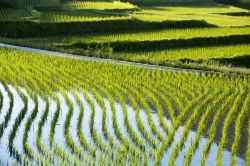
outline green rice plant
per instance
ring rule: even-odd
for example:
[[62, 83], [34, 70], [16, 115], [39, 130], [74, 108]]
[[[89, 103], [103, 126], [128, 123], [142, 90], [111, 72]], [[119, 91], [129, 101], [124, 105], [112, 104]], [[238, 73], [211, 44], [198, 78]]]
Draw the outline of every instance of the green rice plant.
[[84, 91], [84, 96], [91, 109], [91, 117], [89, 126], [90, 128], [90, 132], [92, 137], [94, 141], [97, 146], [98, 147], [103, 151], [108, 151], [108, 148], [99, 137], [96, 130], [94, 128], [94, 124], [95, 110], [95, 106], [94, 104], [89, 97], [88, 92]]
[[66, 9], [95, 9], [99, 10], [116, 9], [132, 9], [137, 7], [132, 4], [127, 2], [125, 2], [127, 3], [115, 1], [111, 2], [91, 2], [85, 1], [87, 2], [80, 2], [74, 1], [72, 2], [67, 2], [63, 7]]
[[1, 91], [0, 94], [0, 115], [2, 110], [3, 104], [3, 95]]
[[[194, 109], [193, 113], [192, 114], [189, 118], [187, 122], [185, 122], [185, 123], [182, 136], [181, 137], [179, 142], [175, 144], [175, 146], [173, 151], [170, 157], [169, 165], [173, 166], [176, 158], [177, 158], [179, 151], [181, 151], [182, 150], [185, 143], [185, 141], [188, 136], [188, 134], [193, 124], [197, 123], [198, 118], [200, 113], [206, 104], [211, 102], [213, 98], [213, 95], [217, 95], [221, 92], [217, 89], [215, 89], [215, 91], [206, 96], [206, 98], [201, 102], [203, 103], [198, 104]], [[207, 108], [205, 114], [204, 112], [204, 116], [207, 115], [206, 112], [210, 111], [210, 108]], [[186, 164], [185, 161], [184, 164]], [[207, 91], [206, 94], [208, 93]], [[190, 150], [189, 148], [188, 151]]]
[[55, 96], [56, 103], [57, 107], [51, 123], [50, 135], [49, 139], [50, 137], [49, 141], [51, 148], [52, 146], [52, 145], [54, 137], [55, 129], [60, 113], [60, 109], [61, 109], [60, 105], [60, 101], [58, 96]]
[[145, 127], [142, 120], [141, 119], [139, 114], [140, 110], [136, 100], [134, 96], [131, 95], [136, 95], [136, 90], [131, 88], [132, 89], [128, 89], [132, 92], [128, 94], [129, 96], [128, 95], [131, 105], [133, 108], [135, 112], [136, 122], [138, 128], [143, 137], [147, 142], [148, 143], [154, 148], [156, 148], [158, 144], [156, 140], [150, 135], [145, 128]]
[[94, 97], [94, 98], [100, 106], [102, 110], [103, 114], [102, 112], [102, 132], [104, 136], [109, 142], [110, 147], [113, 147], [115, 143], [114, 139], [112, 137], [108, 131], [107, 132], [106, 117], [107, 116], [106, 111], [107, 111], [106, 108], [105, 104], [102, 98], [101, 98], [95, 88], [94, 90], [93, 88], [92, 93]]
[[237, 115], [236, 113], [238, 105], [240, 101], [243, 97], [244, 96], [242, 84], [240, 84], [240, 93], [236, 98], [233, 105], [229, 111], [224, 121], [223, 122], [223, 126], [222, 135], [219, 145], [216, 157], [216, 165], [221, 165], [223, 161], [222, 160], [222, 152], [226, 142], [227, 132], [228, 128], [230, 124], [231, 122], [232, 124], [232, 118]]
[[205, 165], [206, 159], [212, 144], [215, 136], [219, 121], [222, 115], [222, 111], [228, 109], [228, 107], [230, 107], [233, 102], [233, 100], [237, 95], [237, 91], [235, 91], [229, 95], [227, 99], [223, 102], [220, 108], [215, 114], [211, 126], [208, 131], [208, 140], [204, 147], [201, 158], [200, 164], [203, 166]]
[[[190, 110], [194, 109], [195, 104], [199, 103], [203, 99], [204, 99], [208, 92], [204, 93], [206, 94], [201, 95], [194, 100], [194, 101], [189, 103], [186, 107], [184, 111], [178, 116], [174, 124], [173, 125], [172, 129], [169, 134], [169, 135], [158, 150], [155, 156], [155, 165], [159, 165], [159, 163], [163, 154], [165, 150], [172, 142], [174, 137], [175, 131], [180, 125], [185, 117], [185, 116], [189, 115], [187, 114]], [[186, 125], [189, 125], [188, 124], [184, 125], [188, 127], [186, 127], [186, 130], [184, 130], [184, 136], [188, 134], [189, 127]], [[177, 157], [175, 152], [174, 154], [173, 152], [174, 156], [171, 158], [175, 159]], [[183, 146], [184, 141], [182, 141], [179, 146]], [[176, 145], [176, 148], [174, 148], [177, 152], [178, 147]], [[172, 162], [172, 165], [174, 161], [172, 160], [171, 160], [170, 163]], [[193, 118], [195, 115], [198, 116], [196, 114], [193, 114]], [[189, 119], [189, 124], [190, 125], [191, 125], [190, 122], [191, 123]], [[198, 110], [196, 109], [195, 109], [196, 111]]]
[[16, 150], [13, 144], [18, 128], [25, 116], [27, 112], [28, 106], [28, 99], [21, 91], [17, 86], [16, 88], [18, 93], [22, 99], [23, 103], [24, 101], [24, 106], [17, 117], [16, 117], [13, 127], [12, 125], [12, 129], [9, 135], [9, 139], [8, 146], [10, 153], [10, 155], [14, 157], [17, 161], [17, 162], [21, 162], [21, 157], [20, 153]]
[[[146, 90], [146, 88], [142, 87], [142, 91], [144, 91], [144, 93], [149, 100], [152, 101], [155, 110], [156, 110], [159, 120], [161, 126], [164, 126], [167, 131], [169, 130], [166, 124], [165, 123], [163, 113], [162, 107], [159, 102], [154, 95], [154, 94], [147, 89], [149, 88], [148, 86]], [[162, 141], [164, 137], [157, 129], [152, 119], [151, 114], [151, 110], [147, 105], [146, 103], [142, 103], [144, 105], [143, 109], [144, 108], [148, 117], [148, 121], [150, 126], [153, 133], [157, 135], [157, 138], [161, 141]], [[142, 102], [143, 102], [142, 97], [141, 95], [141, 98]]]
[[[3, 121], [0, 125], [0, 138], [3, 136], [4, 130], [7, 126], [10, 120], [12, 114], [14, 102], [13, 104], [14, 100], [14, 98], [12, 92], [10, 91], [8, 86], [4, 83], [1, 84], [5, 87], [4, 88], [6, 91], [10, 100], [9, 104], [9, 108], [7, 113], [4, 118], [4, 123]], [[3, 102], [2, 100], [1, 102]]]
[[248, 122], [248, 142], [246, 155], [245, 159], [246, 157], [246, 163], [249, 164], [250, 164], [250, 156], [249, 158], [250, 154], [250, 138], [249, 140], [250, 136], [250, 119]]
[[69, 132], [70, 122], [73, 115], [74, 109], [73, 104], [70, 100], [68, 96], [67, 92], [63, 91], [62, 93], [64, 98], [65, 99], [69, 110], [68, 111], [64, 125], [64, 133], [66, 140], [67, 144], [71, 150], [71, 152], [76, 154], [79, 157], [81, 157], [81, 150], [79, 148], [74, 142], [73, 138], [71, 137]]
[[[250, 27], [217, 27], [215, 28], [195, 28], [186, 29], [188, 28], [180, 29], [167, 29], [150, 31], [142, 32], [123, 32], [111, 33], [89, 34], [78, 36], [74, 35], [65, 37], [66, 36], [63, 36], [49, 37], [49, 44], [58, 43], [56, 44], [65, 45], [69, 45], [73, 43], [93, 43], [95, 42], [101, 44], [101, 43], [129, 41], [154, 41], [169, 40], [188, 39], [204, 37], [212, 37], [238, 35], [244, 35], [249, 34]], [[35, 40], [39, 42], [43, 42], [43, 40], [41, 39], [36, 39], [38, 38], [33, 39], [29, 38], [29, 42]], [[25, 42], [28, 39], [24, 39]]]
[[[162, 68], [157, 69], [138, 66], [105, 62], [97, 62], [81, 60], [70, 58], [49, 56], [22, 51], [4, 49], [0, 49], [0, 81], [7, 86], [8, 90], [12, 86], [26, 97], [30, 96], [31, 100], [35, 100], [35, 95], [40, 96], [45, 101], [46, 107], [39, 120], [36, 141], [40, 139], [40, 146], [37, 142], [37, 147], [41, 146], [43, 150], [39, 150], [39, 155], [35, 156], [32, 161], [26, 154], [22, 155], [12, 144], [12, 151], [19, 157], [14, 157], [14, 160], [27, 164], [38, 163], [45, 165], [66, 164], [64, 165], [102, 165], [137, 165], [160, 164], [162, 155], [165, 155], [165, 151], [172, 143], [177, 130], [183, 123], [185, 129], [178, 145], [174, 146], [173, 156], [170, 162], [174, 163], [176, 156], [183, 147], [188, 133], [193, 126], [197, 132], [196, 138], [186, 152], [186, 164], [196, 151], [201, 134], [207, 132], [208, 136], [208, 140], [201, 158], [201, 163], [205, 163], [206, 156], [215, 138], [214, 133], [220, 130], [218, 123], [223, 122], [224, 118], [231, 108], [244, 110], [243, 105], [247, 105], [245, 101], [247, 100], [250, 79], [244, 75], [239, 77], [232, 75], [223, 74], [180, 72], [166, 70]], [[58, 122], [53, 122], [58, 109], [60, 101], [57, 96], [61, 91], [66, 95], [65, 99], [69, 111], [64, 122], [66, 128], [64, 131], [69, 130], [69, 124], [76, 108], [74, 106], [67, 93], [68, 92], [72, 93], [79, 108], [79, 113], [77, 121], [77, 133], [81, 146], [79, 151], [71, 153], [59, 146], [53, 136], [50, 151], [43, 147], [41, 133], [44, 124], [48, 123], [52, 132], [52, 124]], [[104, 112], [108, 109], [106, 101], [110, 104], [110, 108], [112, 113], [112, 124], [110, 125], [114, 130], [115, 137], [104, 127], [102, 132], [107, 134], [105, 139], [99, 136], [95, 125], [96, 111], [96, 102]], [[79, 93], [82, 93], [90, 109], [90, 136], [94, 143], [93, 145], [87, 141], [84, 131], [87, 129], [82, 124], [84, 120], [84, 105], [80, 98]], [[56, 109], [51, 122], [46, 122], [47, 112], [49, 109], [50, 100], [55, 100], [57, 105]], [[167, 133], [161, 123], [167, 122], [164, 112], [167, 108], [171, 108], [172, 120]], [[236, 118], [237, 123], [240, 122], [235, 132], [242, 134], [240, 128], [244, 115], [240, 113], [231, 113], [231, 116]], [[137, 116], [135, 120], [140, 121], [134, 124], [129, 117], [128, 105], [131, 105]], [[150, 115], [151, 111], [155, 113], [158, 118], [162, 117], [161, 122], [155, 123]], [[236, 139], [238, 143], [233, 143], [235, 153], [244, 145]], [[145, 111], [148, 124], [139, 116], [138, 111], [146, 110]], [[124, 123], [125, 135], [119, 128], [119, 118], [123, 118]], [[148, 134], [146, 139], [141, 133], [137, 133], [138, 124], [141, 124], [143, 132]], [[212, 116], [212, 123], [210, 128], [208, 127], [204, 128], [207, 121], [207, 116]], [[158, 130], [158, 124], [164, 131], [162, 140], [156, 134], [162, 130]], [[154, 139], [158, 141], [159, 146], [155, 148], [149, 143]], [[117, 117], [117, 111], [122, 111], [122, 117]], [[24, 126], [28, 126], [35, 122], [30, 122], [26, 121]], [[103, 113], [102, 115], [103, 121], [109, 119]], [[116, 109], [116, 104], [120, 104], [121, 110]], [[9, 126], [11, 133], [15, 125]], [[20, 89], [26, 89], [27, 95]], [[113, 144], [109, 144], [111, 139], [114, 139]], [[63, 111], [67, 108], [61, 108], [58, 110]], [[201, 110], [207, 113], [203, 116]], [[196, 124], [205, 122], [202, 126]], [[108, 125], [103, 122], [102, 127]], [[69, 131], [68, 138], [72, 137]], [[21, 124], [23, 120], [17, 120]], [[239, 134], [235, 134], [239, 140]], [[237, 101], [233, 102], [236, 97]]]
[[82, 102], [80, 100], [76, 92], [74, 90], [73, 95], [77, 102], [80, 107], [80, 112], [78, 117], [77, 126], [77, 133], [79, 137], [80, 144], [84, 147], [85, 150], [89, 150], [92, 156], [95, 157], [96, 155], [96, 147], [91, 147], [88, 142], [87, 140], [82, 132], [82, 125], [84, 113], [84, 106]]
[[113, 128], [115, 133], [117, 137], [122, 143], [125, 147], [127, 151], [129, 148], [129, 143], [128, 139], [124, 137], [124, 136], [119, 129], [117, 122], [116, 114], [116, 110], [114, 100], [112, 96], [111, 95], [108, 90], [102, 87], [100, 87], [101, 92], [106, 96], [104, 97], [107, 97], [109, 101], [112, 113], [112, 128]]
[[186, 156], [185, 154], [184, 164], [186, 165], [190, 165], [192, 157], [198, 147], [200, 139], [206, 127], [207, 122], [209, 117], [215, 111], [226, 96], [229, 95], [229, 91], [227, 90], [223, 90], [225, 91], [220, 94], [217, 99], [212, 102], [211, 106], [209, 106], [207, 107], [205, 112], [201, 117], [199, 121], [199, 124], [196, 133], [196, 135], [190, 146], [187, 149]]
[[36, 140], [36, 145], [39, 152], [43, 154], [46, 154], [46, 150], [45, 149], [41, 143], [41, 137], [43, 128], [47, 120], [47, 119], [49, 112], [49, 101], [48, 97], [49, 96], [45, 97], [45, 101], [46, 105], [44, 111], [40, 120], [38, 124], [38, 128]]
[[[234, 141], [232, 145], [232, 148], [231, 153], [232, 151], [231, 163], [232, 165], [236, 165], [236, 157], [239, 145], [239, 141], [241, 136], [240, 131], [242, 128], [243, 124], [242, 124], [243, 122], [246, 118], [249, 113], [250, 103], [250, 97], [249, 92], [243, 103], [243, 104], [242, 108], [236, 120], [235, 125], [236, 125], [235, 128]], [[246, 90], [249, 91], [249, 89]]]
[[119, 86], [120, 87], [115, 87], [118, 89], [116, 94], [119, 102], [121, 105], [123, 112], [124, 117], [122, 118], [124, 119], [125, 127], [130, 136], [133, 141], [141, 150], [145, 150], [146, 146], [145, 148], [144, 140], [143, 142], [142, 140], [133, 129], [130, 123], [129, 124], [128, 113], [126, 103], [124, 100], [123, 95], [127, 95], [124, 90], [124, 89]]
[[28, 133], [31, 127], [33, 120], [35, 119], [38, 112], [38, 96], [34, 95], [35, 105], [35, 106], [30, 116], [29, 116], [25, 126], [23, 137], [23, 142], [22, 140], [24, 150], [27, 156], [31, 158], [34, 158], [34, 153], [29, 146], [27, 142], [28, 137]]

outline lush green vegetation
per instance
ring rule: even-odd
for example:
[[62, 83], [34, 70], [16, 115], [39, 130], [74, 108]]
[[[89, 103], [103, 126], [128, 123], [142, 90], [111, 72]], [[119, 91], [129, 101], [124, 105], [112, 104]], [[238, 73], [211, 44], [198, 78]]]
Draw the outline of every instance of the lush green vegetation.
[[[190, 130], [197, 131], [195, 138], [186, 150], [185, 164], [189, 164], [197, 148], [205, 149], [201, 161], [205, 162], [212, 142], [219, 142], [216, 163], [228, 162], [221, 156], [223, 147], [232, 152], [231, 162], [238, 164], [238, 156], [248, 161], [247, 153], [249, 149], [246, 145], [248, 144], [249, 101], [249, 94], [250, 82], [249, 77], [230, 76], [218, 74], [178, 72], [137, 66], [121, 65], [110, 63], [79, 60], [73, 58], [57, 57], [16, 50], [1, 49], [0, 58], [1, 86], [8, 94], [11, 120], [16, 112], [17, 116], [12, 123], [8, 119], [0, 133], [8, 134], [7, 125], [14, 124], [10, 132], [8, 146], [10, 150], [10, 155], [18, 162], [48, 164], [57, 162], [71, 164], [125, 164], [146, 164], [152, 162], [156, 165], [166, 161], [162, 158], [173, 143], [174, 147], [170, 155], [169, 166], [174, 163], [187, 138]], [[18, 139], [16, 135], [22, 122], [25, 130], [22, 138], [24, 153], [16, 147], [14, 141]], [[10, 87], [15, 88], [24, 105], [18, 114], [19, 109], [11, 111], [15, 105], [17, 99]], [[198, 146], [202, 136], [210, 138], [206, 146]], [[180, 134], [180, 140], [176, 142], [173, 138], [181, 126], [185, 127]], [[56, 138], [59, 133], [64, 135], [66, 149], [62, 146], [62, 142]], [[31, 135], [31, 130], [33, 123], [38, 123], [36, 135]], [[42, 99], [46, 106], [42, 109], [43, 113], [37, 115]], [[55, 102], [54, 112], [50, 117], [48, 111], [53, 102]], [[100, 130], [96, 119], [98, 115], [101, 115]], [[51, 126], [49, 131], [43, 131], [46, 123]], [[131, 117], [129, 109], [133, 109], [135, 121]], [[89, 115], [88, 125], [82, 125], [86, 119]], [[75, 129], [78, 138], [73, 137], [72, 133]], [[30, 102], [35, 104], [29, 112]], [[35, 145], [30, 144], [29, 139], [34, 140]], [[62, 127], [54, 125], [63, 122]], [[146, 120], [142, 118], [141, 113], [145, 114]], [[121, 118], [125, 126], [120, 126]], [[47, 146], [45, 138], [50, 140]], [[172, 121], [168, 124], [166, 117]], [[124, 116], [118, 118], [118, 113]], [[41, 133], [51, 131], [45, 135]], [[39, 150], [37, 154], [35, 148]], [[232, 121], [235, 116], [236, 120]]]
[[[0, 165], [150, 165], [250, 165], [250, 116], [250, 12], [247, 8], [218, 4], [209, 0], [194, 1], [190, 0], [169, 1], [161, 0], [97, 1], [47, 0], [0, 1], [0, 42], [10, 44], [79, 55], [70, 57], [61, 57], [4, 48], [0, 48]], [[242, 5], [247, 2], [240, 3], [230, 0], [222, 3]], [[114, 62], [112, 59], [139, 63]], [[192, 70], [183, 70], [177, 68], [187, 68]]]
[[0, 20], [0, 41], [7, 43], [30, 47], [59, 51], [87, 56], [92, 56], [104, 58], [108, 58], [145, 63], [178, 67], [187, 68], [193, 68], [207, 70], [218, 70], [249, 73], [248, 69], [241, 68], [249, 68], [249, 35], [250, 30], [249, 26], [250, 20], [249, 10], [227, 5], [220, 5], [213, 3], [201, 3], [200, 5], [172, 6], [166, 4], [156, 5], [136, 5], [126, 2], [81, 2], [67, 1], [65, 2], [47, 6], [41, 5], [37, 5], [33, 8], [5, 8], [1, 9]]

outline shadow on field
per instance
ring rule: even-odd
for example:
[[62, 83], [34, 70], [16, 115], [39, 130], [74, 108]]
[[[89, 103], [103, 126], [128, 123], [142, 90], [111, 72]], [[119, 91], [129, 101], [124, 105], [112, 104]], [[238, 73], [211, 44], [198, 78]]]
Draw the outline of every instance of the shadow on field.
[[212, 13], [215, 14], [225, 15], [234, 16], [250, 16], [250, 12], [230, 12], [228, 13]]
[[71, 35], [78, 35], [91, 33], [106, 32], [120, 32], [147, 31], [159, 29], [175, 29], [190, 28], [213, 27], [217, 27], [204, 21], [195, 20], [175, 21], [153, 22], [147, 22], [135, 19], [127, 19], [125, 20], [106, 20], [102, 21], [80, 22], [73, 22], [53, 23], [47, 22], [49, 23], [44, 23], [25, 21], [4, 21], [0, 22], [0, 36], [3, 37], [15, 38], [28, 37], [41, 37], [50, 36]]
[[250, 35], [230, 35], [232, 36], [212, 37], [203, 37], [187, 39], [176, 39], [170, 40], [148, 41], [121, 41], [105, 43], [75, 43], [71, 45], [58, 46], [68, 49], [80, 48], [83, 49], [109, 48], [116, 52], [134, 52], [155, 51], [164, 50], [168, 49], [189, 48], [201, 47], [212, 46], [223, 46], [237, 44], [250, 44]]
[[247, 55], [243, 56], [239, 56], [231, 58], [214, 58], [210, 60], [212, 60], [224, 65], [228, 65], [236, 67], [241, 67], [250, 68], [250, 55]]
[[200, 63], [198, 64], [204, 63], [208, 63], [220, 65], [226, 66], [237, 67], [250, 68], [250, 55], [245, 55], [243, 56], [238, 56], [230, 58], [213, 58], [206, 60], [201, 59], [199, 60], [194, 60], [186, 58], [185, 59], [181, 59], [178, 61], [181, 61], [183, 63]]
[[205, 2], [201, 0], [200, 1], [194, 0], [191, 2], [190, 0], [187, 2], [186, 2], [182, 0], [173, 0], [172, 2], [170, 1], [161, 0], [157, 1], [143, 0], [130, 0], [131, 3], [143, 8], [143, 7], [147, 7], [149, 10], [148, 6], [149, 7], [152, 9], [158, 10], [159, 8], [156, 7], [171, 7], [196, 8], [221, 8], [219, 7], [229, 8], [229, 5], [219, 4], [212, 2]]
[[2, 9], [11, 8], [12, 6], [7, 3], [3, 2], [0, 2], [0, 9]]

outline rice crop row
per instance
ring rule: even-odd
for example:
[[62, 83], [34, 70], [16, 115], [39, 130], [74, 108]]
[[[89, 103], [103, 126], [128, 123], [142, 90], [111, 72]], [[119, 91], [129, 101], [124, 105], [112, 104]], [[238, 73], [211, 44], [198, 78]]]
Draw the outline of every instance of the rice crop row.
[[[9, 135], [6, 144], [10, 153], [8, 158], [4, 158], [1, 152], [0, 159], [7, 163], [13, 161], [25, 164], [50, 164], [131, 165], [162, 165], [166, 163], [172, 166], [176, 163], [181, 152], [185, 152], [184, 160], [186, 165], [190, 165], [198, 148], [203, 148], [200, 155], [202, 165], [204, 165], [211, 148], [211, 144], [219, 141], [217, 155], [217, 164], [222, 163], [224, 159], [224, 149], [228, 149], [232, 154], [230, 158], [232, 164], [244, 163], [248, 161], [247, 154], [249, 150], [248, 148], [241, 154], [239, 149], [247, 145], [239, 141], [248, 135], [242, 126], [248, 124], [249, 97], [248, 93], [250, 77], [231, 76], [219, 74], [184, 73], [178, 72], [102, 62], [85, 61], [69, 58], [49, 56], [22, 51], [1, 49], [0, 54], [0, 81], [5, 92], [0, 93], [9, 98], [8, 100], [2, 99], [4, 108], [9, 114], [9, 120], [14, 120], [3, 128], [3, 132]], [[236, 118], [234, 133], [234, 140], [229, 147], [226, 142], [231, 129], [232, 118]], [[23, 107], [16, 108], [16, 99], [10, 87], [16, 90], [22, 101]], [[196, 132], [194, 140], [189, 141], [189, 132]], [[201, 140], [206, 137], [208, 141], [203, 147], [199, 147]], [[16, 136], [21, 127], [25, 127], [21, 138]], [[216, 138], [215, 132], [222, 132], [222, 138]], [[33, 136], [32, 125], [38, 126]], [[23, 143], [20, 150], [17, 145], [17, 141]], [[40, 109], [41, 99], [44, 103], [44, 108]], [[164, 159], [166, 154], [169, 158], [168, 162]], [[179, 135], [179, 139], [175, 141], [175, 135]], [[218, 127], [218, 123], [223, 123], [222, 127]], [[30, 107], [30, 103], [34, 103], [34, 107]], [[12, 115], [18, 112], [16, 118]], [[6, 126], [11, 129], [5, 131]]]

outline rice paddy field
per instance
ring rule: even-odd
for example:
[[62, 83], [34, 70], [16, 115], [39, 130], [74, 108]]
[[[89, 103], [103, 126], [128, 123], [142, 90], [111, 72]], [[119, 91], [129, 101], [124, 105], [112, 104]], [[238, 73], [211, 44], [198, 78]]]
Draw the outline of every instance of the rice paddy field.
[[30, 47], [76, 54], [86, 56], [90, 56], [144, 63], [185, 68], [190, 68], [219, 71], [224, 70], [245, 73], [250, 73], [246, 68], [249, 68], [250, 61], [249, 57], [250, 33], [250, 13], [248, 9], [228, 5], [218, 4], [211, 2], [190, 5], [173, 5], [157, 3], [153, 4], [144, 3], [120, 2], [115, 1], [113, 2], [90, 2], [68, 1], [52, 5], [39, 5], [34, 7], [10, 8], [4, 8], [0, 10], [0, 42]]
[[[205, 166], [250, 166], [250, 17], [250, 12], [247, 8], [221, 4], [210, 1], [194, 1], [174, 3], [170, 1], [131, 0], [126, 2], [110, 1], [65, 1], [27, 0], [23, 6], [0, 5], [0, 166], [11, 165], [99, 165], [132, 165]], [[55, 51], [49, 53], [45, 50]], [[242, 4], [249, 3], [245, 0]]]

